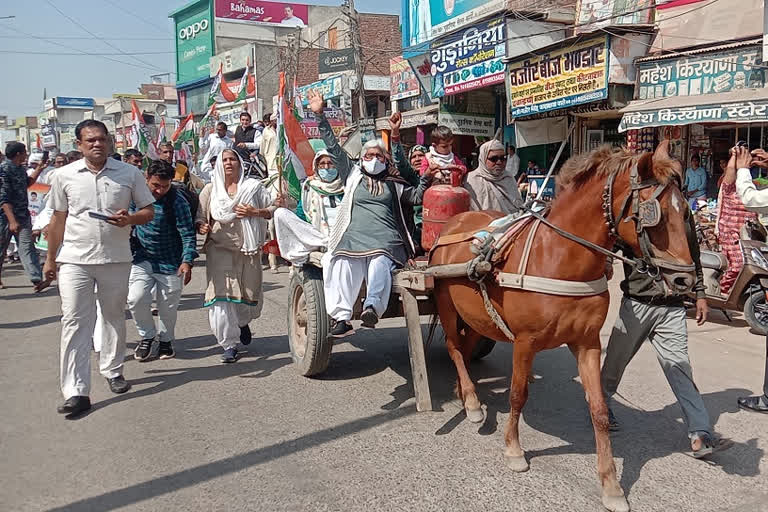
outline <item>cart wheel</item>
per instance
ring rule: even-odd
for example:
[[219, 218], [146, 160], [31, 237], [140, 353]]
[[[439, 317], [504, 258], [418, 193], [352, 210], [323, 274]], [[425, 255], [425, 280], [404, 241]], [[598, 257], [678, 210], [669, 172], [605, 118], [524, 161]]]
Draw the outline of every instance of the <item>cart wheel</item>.
[[745, 302], [743, 310], [744, 317], [750, 327], [758, 334], [763, 335], [768, 333], [768, 306], [765, 293], [761, 288], [759, 291], [751, 291]]
[[294, 274], [290, 283], [290, 306], [288, 312], [288, 336], [292, 357], [301, 374], [305, 376], [311, 376], [319, 374], [326, 370], [329, 363], [333, 342], [328, 336], [329, 332], [329, 323], [325, 305], [322, 275], [322, 271], [314, 267], [304, 266], [303, 270]]
[[495, 348], [496, 341], [488, 338], [483, 338], [478, 342], [473, 351], [471, 359], [474, 360], [479, 360], [487, 356]]

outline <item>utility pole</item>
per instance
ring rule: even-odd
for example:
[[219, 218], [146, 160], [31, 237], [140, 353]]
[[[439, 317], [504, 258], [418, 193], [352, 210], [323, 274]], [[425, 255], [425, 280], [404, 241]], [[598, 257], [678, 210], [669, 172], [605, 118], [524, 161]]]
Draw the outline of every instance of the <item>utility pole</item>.
[[362, 45], [361, 43], [358, 14], [355, 8], [354, 0], [345, 0], [344, 7], [349, 23], [352, 46], [355, 51], [355, 57], [357, 81], [358, 107], [358, 122], [367, 117], [367, 113], [363, 80], [364, 74]]

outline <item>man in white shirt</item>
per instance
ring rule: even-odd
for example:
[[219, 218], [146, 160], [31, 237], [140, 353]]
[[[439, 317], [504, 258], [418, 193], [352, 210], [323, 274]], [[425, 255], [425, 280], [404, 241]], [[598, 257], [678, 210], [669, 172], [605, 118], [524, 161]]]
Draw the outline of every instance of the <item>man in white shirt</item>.
[[201, 169], [203, 173], [210, 176], [213, 169], [210, 162], [213, 157], [217, 157], [225, 149], [233, 148], [234, 141], [228, 132], [227, 125], [223, 122], [217, 122], [215, 131], [207, 136], [207, 138], [201, 141], [200, 148], [204, 155], [202, 162]]
[[519, 172], [520, 164], [520, 158], [516, 154], [516, 150], [515, 146], [511, 145], [508, 148], [508, 155], [505, 170], [507, 173], [511, 173], [512, 177], [516, 177]]
[[302, 28], [306, 26], [303, 20], [295, 15], [292, 6], [286, 5], [284, 8], [284, 17], [280, 23], [288, 26]]
[[[84, 120], [75, 129], [77, 145], [84, 158], [61, 168], [54, 175], [50, 200], [54, 211], [48, 231], [48, 254], [43, 270], [47, 279], [58, 279], [62, 310], [60, 383], [65, 402], [58, 407], [58, 412], [72, 417], [90, 409], [90, 356], [96, 319], [96, 299], [101, 307], [103, 336], [100, 354], [100, 370], [114, 393], [125, 393], [131, 386], [122, 376], [126, 331], [124, 314], [132, 256], [129, 240], [131, 225], [144, 224], [152, 220], [154, 199], [140, 170], [126, 163], [108, 158], [108, 132], [105, 124], [95, 120]], [[128, 214], [133, 203], [136, 213]]]
[[[753, 182], [750, 170], [752, 165], [768, 169], [768, 153], [762, 149], [754, 150], [751, 154], [747, 148], [737, 146], [734, 150], [737, 168], [736, 189], [745, 207], [749, 210], [764, 214], [768, 212], [768, 189], [757, 190]], [[743, 409], [763, 413], [768, 413], [768, 335], [766, 341], [766, 357], [764, 374], [763, 395], [743, 397], [738, 398], [738, 405]]]

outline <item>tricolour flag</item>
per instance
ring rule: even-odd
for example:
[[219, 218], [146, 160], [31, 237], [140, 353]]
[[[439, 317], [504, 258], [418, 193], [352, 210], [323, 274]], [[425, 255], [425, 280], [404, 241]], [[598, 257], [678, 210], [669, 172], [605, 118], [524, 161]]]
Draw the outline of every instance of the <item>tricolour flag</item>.
[[36, 133], [36, 148], [41, 151], [43, 150], [43, 146], [39, 132], [37, 135]]
[[299, 199], [301, 194], [301, 181], [312, 174], [312, 163], [314, 156], [314, 151], [302, 129], [294, 109], [291, 104], [285, 101], [285, 77], [284, 72], [279, 72], [279, 101], [278, 122], [279, 154], [283, 154], [282, 172], [288, 191], [294, 198]]
[[158, 146], [163, 143], [167, 142], [166, 133], [166, 127], [165, 120], [166, 119], [162, 118], [160, 126], [158, 130], [158, 133], [156, 141], [156, 146]]
[[228, 82], [224, 79], [222, 66], [221, 64], [209, 93], [209, 100], [208, 104], [240, 102], [245, 100], [248, 97], [254, 97], [256, 92], [255, 83], [255, 77], [249, 73], [249, 66], [247, 65], [239, 82]]
[[195, 153], [199, 151], [198, 144], [198, 139], [195, 132], [194, 124], [194, 114], [190, 113], [177, 127], [171, 138], [171, 142], [173, 143], [176, 150], [180, 149], [183, 143], [187, 142], [191, 142], [193, 145]]
[[138, 149], [143, 154], [151, 160], [156, 160], [158, 157], [154, 143], [150, 140], [146, 126], [143, 119], [143, 116], [135, 100], [132, 100], [131, 104], [132, 110], [132, 120], [131, 147]]

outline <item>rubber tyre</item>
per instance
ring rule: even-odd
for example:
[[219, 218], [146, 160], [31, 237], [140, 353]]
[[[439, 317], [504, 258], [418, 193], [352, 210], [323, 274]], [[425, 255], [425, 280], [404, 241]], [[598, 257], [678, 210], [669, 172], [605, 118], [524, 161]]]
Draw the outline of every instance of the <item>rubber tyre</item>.
[[[752, 291], [747, 298], [744, 305], [743, 311], [745, 319], [749, 326], [757, 333], [761, 335], [768, 334], [768, 305], [766, 302], [765, 292], [761, 290], [759, 291]], [[760, 312], [761, 308], [765, 313]]]
[[478, 342], [473, 351], [472, 355], [471, 360], [476, 361], [481, 359], [489, 355], [496, 345], [496, 341], [488, 338], [483, 338]]
[[292, 278], [289, 286], [288, 335], [292, 358], [301, 375], [309, 377], [324, 372], [328, 366], [334, 342], [329, 337], [329, 319], [325, 308], [322, 271], [314, 267], [305, 266], [302, 271], [296, 272]]

